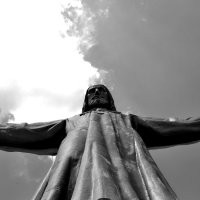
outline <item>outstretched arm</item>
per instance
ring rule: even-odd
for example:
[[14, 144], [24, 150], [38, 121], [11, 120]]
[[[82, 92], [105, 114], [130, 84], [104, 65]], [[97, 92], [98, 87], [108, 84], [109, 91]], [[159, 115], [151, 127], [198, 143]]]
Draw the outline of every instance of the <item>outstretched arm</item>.
[[173, 121], [165, 119], [162, 119], [139, 117], [135, 115], [130, 115], [133, 128], [135, 129], [142, 138], [144, 142], [148, 148], [154, 148], [165, 147], [182, 144], [188, 144], [198, 142], [200, 139], [200, 118], [194, 119], [177, 120]]
[[18, 151], [38, 154], [47, 155], [52, 155], [56, 154], [58, 149], [59, 145], [65, 136], [66, 134], [65, 127], [66, 129], [66, 120], [58, 120], [58, 121], [38, 123], [27, 124], [27, 123], [18, 124], [8, 123], [4, 124], [0, 124], [0, 150], [11, 151]]

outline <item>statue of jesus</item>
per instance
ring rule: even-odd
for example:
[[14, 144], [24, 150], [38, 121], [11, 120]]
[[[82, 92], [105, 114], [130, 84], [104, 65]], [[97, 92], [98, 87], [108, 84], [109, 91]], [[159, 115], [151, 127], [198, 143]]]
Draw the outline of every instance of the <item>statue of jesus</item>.
[[169, 185], [152, 158], [148, 150], [150, 148], [159, 148], [181, 144], [187, 144], [197, 142], [200, 138], [200, 119], [192, 120], [172, 121], [163, 119], [147, 118], [141, 117], [131, 114], [126, 115], [116, 110], [113, 99], [108, 89], [103, 85], [95, 85], [88, 88], [85, 97], [82, 113], [71, 118], [49, 122], [28, 124], [27, 123], [17, 124], [8, 123], [0, 125], [0, 149], [8, 151], [18, 151], [46, 155], [56, 155], [55, 161], [40, 186], [33, 199], [36, 200], [133, 200], [176, 200], [177, 196]]

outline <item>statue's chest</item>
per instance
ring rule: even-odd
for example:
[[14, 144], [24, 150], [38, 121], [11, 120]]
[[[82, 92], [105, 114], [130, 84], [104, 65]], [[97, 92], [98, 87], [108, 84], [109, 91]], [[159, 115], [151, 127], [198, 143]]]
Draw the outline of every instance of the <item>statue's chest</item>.
[[68, 126], [68, 132], [66, 137], [63, 141], [61, 146], [67, 155], [74, 159], [80, 159], [84, 152], [89, 152], [95, 146], [102, 151], [107, 150], [111, 146], [119, 148], [119, 150], [130, 154], [134, 153], [134, 145], [133, 147], [134, 141], [133, 134], [132, 130], [122, 117], [120, 114], [92, 112], [82, 116], [73, 118], [70, 122]]

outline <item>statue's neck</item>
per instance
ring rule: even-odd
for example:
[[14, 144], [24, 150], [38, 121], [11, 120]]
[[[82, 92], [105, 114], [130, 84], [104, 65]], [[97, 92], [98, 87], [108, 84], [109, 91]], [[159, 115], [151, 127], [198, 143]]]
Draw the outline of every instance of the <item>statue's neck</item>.
[[106, 108], [94, 108], [89, 111], [106, 111], [107, 110], [108, 112], [108, 109]]
[[91, 109], [86, 112], [80, 114], [80, 116], [93, 111], [101, 112], [108, 111], [115, 113], [120, 113], [122, 112], [114, 111], [104, 108], [94, 108], [92, 109]]

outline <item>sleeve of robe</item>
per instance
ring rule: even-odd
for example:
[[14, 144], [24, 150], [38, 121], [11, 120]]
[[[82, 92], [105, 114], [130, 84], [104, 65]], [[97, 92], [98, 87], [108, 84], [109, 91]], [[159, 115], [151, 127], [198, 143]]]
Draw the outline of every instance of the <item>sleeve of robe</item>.
[[0, 150], [10, 151], [11, 152], [15, 151], [31, 153], [43, 155], [54, 155], [56, 154], [60, 144], [65, 136], [66, 134], [65, 127], [66, 129], [66, 120], [57, 120], [57, 121], [37, 123], [28, 124], [28, 123], [15, 124], [13, 123], [0, 124]]
[[185, 144], [189, 144], [197, 142], [200, 140], [200, 118], [195, 118], [197, 119], [190, 118], [183, 120], [175, 119], [177, 120], [164, 119], [160, 119], [144, 117], [139, 117], [135, 115], [131, 115], [131, 122], [133, 127], [138, 133], [141, 137], [148, 148], [159, 148], [172, 146], [177, 145]]

